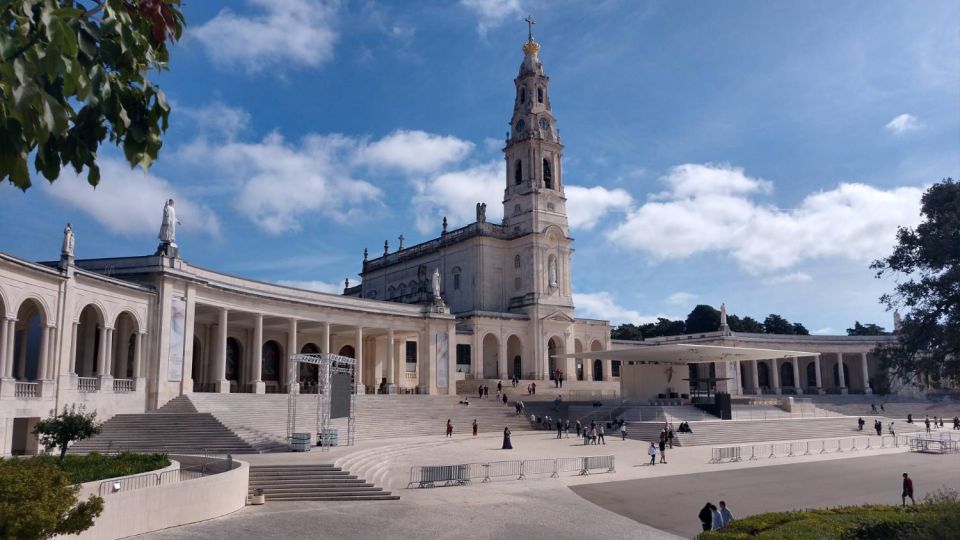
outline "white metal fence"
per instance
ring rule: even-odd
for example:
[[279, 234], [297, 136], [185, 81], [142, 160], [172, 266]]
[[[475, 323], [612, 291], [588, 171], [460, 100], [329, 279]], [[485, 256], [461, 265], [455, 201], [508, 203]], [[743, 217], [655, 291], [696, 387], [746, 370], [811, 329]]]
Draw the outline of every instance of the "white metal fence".
[[[912, 448], [938, 448], [951, 449], [958, 446], [952, 443], [960, 443], [960, 433], [941, 432], [927, 435], [916, 433], [901, 435], [861, 436], [842, 438], [766, 443], [712, 448], [710, 463], [725, 463], [745, 460], [769, 459], [810, 455], [857, 452], [863, 450], [881, 449], [908, 446]], [[917, 443], [916, 440], [944, 442], [944, 444]]]
[[556, 477], [565, 472], [576, 472], [579, 476], [599, 472], [615, 472], [613, 455], [545, 459], [501, 461], [485, 463], [478, 463], [430, 466], [411, 466], [409, 488], [415, 486], [419, 488], [458, 485], [464, 485], [473, 480], [480, 479], [485, 483], [497, 478], [506, 478], [511, 477], [521, 480], [530, 475], [546, 475]]

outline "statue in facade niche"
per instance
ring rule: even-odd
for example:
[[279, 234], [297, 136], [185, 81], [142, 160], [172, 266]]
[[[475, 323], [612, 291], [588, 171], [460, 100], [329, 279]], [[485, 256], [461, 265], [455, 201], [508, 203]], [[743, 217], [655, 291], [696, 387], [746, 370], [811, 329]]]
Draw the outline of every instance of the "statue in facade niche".
[[432, 278], [432, 282], [433, 294], [434, 300], [440, 300], [441, 298], [440, 294], [441, 280], [439, 270], [438, 268], [435, 268]]
[[181, 223], [176, 219], [176, 215], [173, 199], [168, 199], [164, 205], [162, 222], [160, 231], [158, 236], [162, 243], [176, 245], [176, 226]]
[[549, 287], [558, 287], [558, 280], [556, 258], [550, 258], [548, 265]]
[[486, 204], [477, 202], [476, 207], [476, 221], [480, 223], [486, 222]]
[[61, 254], [66, 257], [73, 257], [74, 253], [74, 247], [75, 239], [71, 223], [67, 223], [64, 232]]

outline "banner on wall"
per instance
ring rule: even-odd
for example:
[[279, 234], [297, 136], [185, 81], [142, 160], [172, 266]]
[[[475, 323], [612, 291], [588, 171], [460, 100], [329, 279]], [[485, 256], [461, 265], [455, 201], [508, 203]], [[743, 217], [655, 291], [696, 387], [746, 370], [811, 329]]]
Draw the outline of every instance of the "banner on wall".
[[184, 348], [186, 301], [182, 298], [173, 298], [171, 305], [171, 327], [168, 360], [168, 381], [175, 382], [181, 381], [183, 376]]
[[436, 335], [436, 362], [437, 386], [440, 388], [448, 388], [448, 357], [449, 353], [448, 340], [448, 333], [439, 331]]

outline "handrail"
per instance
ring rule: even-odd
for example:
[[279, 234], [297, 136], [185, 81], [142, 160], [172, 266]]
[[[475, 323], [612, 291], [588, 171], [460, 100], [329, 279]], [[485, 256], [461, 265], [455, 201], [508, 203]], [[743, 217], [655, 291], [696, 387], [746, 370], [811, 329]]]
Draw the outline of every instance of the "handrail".
[[151, 487], [173, 484], [229, 471], [234, 468], [234, 462], [232, 456], [228, 454], [225, 459], [217, 460], [225, 464], [223, 471], [213, 467], [208, 468], [207, 456], [203, 456], [204, 460], [201, 464], [160, 472], [152, 472], [134, 476], [103, 480], [98, 487], [98, 494], [102, 496]]
[[817, 439], [754, 444], [712, 448], [710, 463], [738, 462], [744, 459], [755, 460], [764, 458], [769, 459], [802, 455], [856, 452], [862, 450], [891, 448], [909, 445], [913, 447], [917, 446], [916, 440], [928, 440], [947, 443], [960, 442], [960, 434], [940, 432], [937, 438], [920, 433], [902, 435], [880, 435], [879, 446], [873, 445], [877, 436], [866, 435], [831, 439]]

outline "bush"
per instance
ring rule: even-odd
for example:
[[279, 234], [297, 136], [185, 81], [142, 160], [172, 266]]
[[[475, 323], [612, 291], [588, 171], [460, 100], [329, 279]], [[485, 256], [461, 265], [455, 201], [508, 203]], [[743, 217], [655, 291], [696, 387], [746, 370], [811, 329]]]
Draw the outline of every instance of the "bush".
[[744, 540], [748, 539], [773, 540], [804, 538], [831, 540], [938, 540], [955, 537], [960, 529], [960, 499], [956, 491], [948, 490], [929, 495], [918, 504], [904, 508], [897, 506], [873, 505], [761, 514], [734, 521], [723, 530], [703, 533], [698, 537], [703, 540]]
[[40, 539], [63, 534], [76, 534], [88, 529], [103, 511], [103, 499], [93, 495], [86, 501], [78, 502], [77, 493], [79, 488], [71, 483], [66, 475], [53, 460], [41, 459], [0, 459], [0, 538], [12, 538], [28, 540]]
[[40, 421], [35, 425], [33, 433], [47, 450], [55, 448], [59, 449], [59, 458], [62, 463], [69, 445], [73, 442], [85, 439], [101, 432], [100, 424], [96, 420], [96, 412], [86, 413], [82, 405], [79, 409], [74, 405], [69, 408], [64, 406], [62, 413], [58, 414], [53, 410], [50, 417]]
[[[126, 452], [115, 455], [102, 455], [98, 453], [92, 453], [88, 455], [67, 455], [62, 462], [62, 469], [72, 483], [81, 483], [149, 472], [169, 466], [171, 462], [166, 454], [139, 454]], [[55, 458], [44, 456], [38, 459], [50, 460], [51, 464], [56, 462]]]

